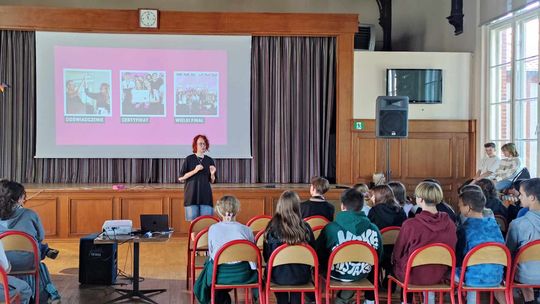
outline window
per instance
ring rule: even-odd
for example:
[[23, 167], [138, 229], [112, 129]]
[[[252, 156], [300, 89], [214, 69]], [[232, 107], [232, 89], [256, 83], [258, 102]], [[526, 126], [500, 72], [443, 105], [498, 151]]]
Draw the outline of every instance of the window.
[[538, 140], [538, 119], [539, 109], [538, 105], [539, 39], [539, 22], [540, 10], [537, 3], [519, 12], [509, 15], [489, 26], [488, 116], [487, 137], [490, 141], [495, 142], [499, 149], [504, 143], [512, 142], [516, 144], [523, 165], [527, 167], [533, 176], [538, 176], [539, 151]]

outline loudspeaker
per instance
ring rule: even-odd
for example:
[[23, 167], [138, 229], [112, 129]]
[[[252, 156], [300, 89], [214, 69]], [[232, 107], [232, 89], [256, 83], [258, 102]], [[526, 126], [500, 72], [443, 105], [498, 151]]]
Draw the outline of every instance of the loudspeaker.
[[380, 138], [404, 138], [408, 136], [408, 114], [409, 98], [406, 96], [378, 96], [376, 103], [376, 136]]
[[117, 244], [94, 244], [94, 240], [99, 234], [93, 234], [80, 238], [79, 262], [79, 284], [87, 284], [110, 285], [115, 283], [117, 275]]

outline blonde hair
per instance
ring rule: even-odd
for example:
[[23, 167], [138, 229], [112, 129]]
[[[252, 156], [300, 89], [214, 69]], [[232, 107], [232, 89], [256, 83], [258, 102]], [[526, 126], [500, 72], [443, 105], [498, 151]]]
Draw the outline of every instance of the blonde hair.
[[424, 200], [427, 205], [436, 205], [440, 203], [443, 199], [443, 192], [441, 187], [439, 184], [432, 182], [424, 181], [417, 185], [415, 192], [415, 196]]
[[283, 242], [292, 245], [309, 241], [310, 236], [309, 232], [306, 228], [300, 213], [300, 198], [296, 192], [287, 190], [283, 192], [280, 197], [277, 204], [275, 213], [268, 225], [265, 234], [265, 239], [268, 239], [268, 233], [273, 232], [274, 236]]
[[519, 153], [517, 151], [516, 147], [514, 143], [507, 143], [501, 147], [501, 151], [504, 150], [505, 150], [510, 153], [511, 156], [514, 157], [519, 157]]
[[219, 199], [216, 204], [216, 210], [220, 217], [225, 218], [234, 218], [238, 213], [240, 209], [240, 204], [239, 200], [235, 197], [226, 195]]

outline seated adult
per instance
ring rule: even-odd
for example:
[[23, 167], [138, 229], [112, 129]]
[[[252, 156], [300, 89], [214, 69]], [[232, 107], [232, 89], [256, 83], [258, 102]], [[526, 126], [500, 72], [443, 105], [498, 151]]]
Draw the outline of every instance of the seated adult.
[[[294, 245], [302, 243], [306, 243], [315, 248], [315, 239], [312, 231], [309, 225], [302, 220], [300, 212], [300, 199], [297, 193], [293, 191], [284, 191], [280, 197], [277, 204], [275, 213], [268, 225], [265, 231], [265, 238], [263, 248], [263, 254], [264, 260], [268, 263], [271, 254], [280, 246], [284, 244]], [[274, 267], [272, 273], [271, 281], [280, 285], [302, 285], [311, 282], [312, 278], [312, 271], [310, 265], [296, 264], [287, 264]], [[275, 296], [277, 300], [277, 304], [301, 303], [301, 296], [300, 292], [276, 292]]]
[[478, 170], [473, 178], [474, 181], [477, 181], [483, 178], [493, 179], [495, 177], [494, 174], [499, 167], [500, 159], [496, 154], [496, 145], [492, 142], [484, 144], [486, 156], [481, 160], [479, 169]]
[[[328, 260], [331, 253], [334, 248], [347, 241], [356, 240], [363, 241], [367, 243], [377, 250], [380, 258], [382, 258], [383, 245], [379, 229], [372, 223], [361, 210], [364, 202], [364, 196], [359, 192], [354, 189], [348, 189], [343, 192], [341, 196], [341, 212], [337, 214], [335, 221], [325, 226], [317, 240], [316, 249], [319, 259], [321, 272], [326, 272]], [[349, 262], [337, 264], [332, 267], [331, 277], [339, 281], [348, 282], [359, 281], [369, 276], [373, 282], [373, 270], [370, 264]], [[337, 292], [337, 297], [334, 303], [348, 303], [354, 299], [355, 291], [342, 290]], [[369, 302], [374, 300], [374, 293], [366, 293], [366, 298]]]
[[300, 203], [300, 209], [302, 218], [306, 218], [312, 216], [316, 216], [316, 215], [325, 217], [328, 221], [332, 221], [334, 217], [334, 206], [325, 199], [324, 194], [329, 190], [330, 186], [328, 180], [322, 177], [314, 177], [311, 179], [310, 192], [311, 198], [307, 201]]
[[507, 208], [498, 197], [497, 192], [495, 188], [495, 185], [492, 180], [486, 178], [482, 178], [474, 182], [474, 184], [480, 187], [486, 199], [485, 209], [486, 208], [493, 210], [494, 215], [498, 215], [502, 216], [507, 220], [508, 214], [508, 210]]
[[[20, 231], [27, 233], [35, 239], [40, 250], [41, 260], [48, 256], [56, 256], [57, 250], [52, 250], [43, 242], [44, 238], [44, 229], [39, 217], [36, 212], [30, 209], [24, 208], [24, 204], [26, 199], [26, 193], [23, 185], [14, 181], [0, 180], [0, 232], [11, 230]], [[40, 271], [39, 275], [40, 279], [40, 289], [39, 299], [45, 303], [56, 303], [60, 301], [60, 296], [50, 277], [49, 271], [44, 263], [40, 263]], [[34, 258], [32, 253], [21, 251], [8, 251], [6, 253], [12, 267], [13, 272], [33, 268]], [[35, 278], [31, 275], [22, 275], [18, 277], [26, 281], [35, 293]]]
[[[209, 257], [206, 261], [203, 269], [196, 281], [194, 288], [195, 295], [201, 304], [211, 303], [211, 285], [215, 255], [227, 243], [236, 240], [247, 240], [254, 243], [254, 238], [252, 230], [248, 227], [236, 221], [236, 217], [240, 209], [240, 203], [236, 197], [232, 196], [224, 196], [216, 203], [216, 212], [221, 217], [222, 221], [212, 225], [209, 227], [208, 236]], [[216, 279], [218, 284], [234, 284], [257, 283], [257, 276], [256, 265], [251, 265], [247, 262], [235, 263], [223, 264], [218, 267], [218, 274]], [[216, 303], [231, 303], [231, 299], [229, 294], [229, 290], [216, 290], [215, 297]]]
[[[32, 290], [28, 284], [24, 281], [15, 277], [8, 275], [8, 282], [4, 282], [8, 285], [10, 297], [14, 296], [15, 293], [19, 293], [21, 304], [29, 304], [32, 297]], [[9, 273], [11, 269], [11, 266], [7, 258], [6, 254], [4, 250], [3, 244], [0, 240], [0, 267], [2, 267], [6, 273]], [[5, 301], [4, 296], [4, 288], [7, 286], [0, 286], [0, 300]]]
[[497, 191], [502, 191], [511, 188], [513, 179], [517, 176], [521, 168], [521, 162], [519, 158], [519, 154], [514, 143], [507, 143], [500, 148], [505, 158], [501, 159], [499, 166], [495, 173], [494, 179], [495, 181], [495, 187]]
[[[529, 208], [529, 211], [521, 217], [517, 218], [510, 223], [507, 235], [506, 244], [512, 255], [515, 255], [519, 249], [530, 242], [540, 239], [540, 178], [534, 178], [525, 180], [520, 183], [520, 198], [522, 206]], [[532, 261], [518, 264], [515, 276], [515, 281], [524, 284], [540, 284], [540, 263]], [[530, 304], [534, 303], [534, 293], [532, 288], [525, 288], [521, 290], [526, 304]], [[497, 300], [504, 300], [504, 294], [502, 293], [496, 293]]]

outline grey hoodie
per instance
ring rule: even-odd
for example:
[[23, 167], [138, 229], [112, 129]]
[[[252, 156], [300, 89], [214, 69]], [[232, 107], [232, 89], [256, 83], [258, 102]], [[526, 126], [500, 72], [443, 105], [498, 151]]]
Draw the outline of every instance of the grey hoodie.
[[41, 243], [44, 239], [45, 234], [43, 226], [36, 212], [30, 209], [22, 207], [16, 209], [9, 218], [4, 220], [0, 220], [0, 232], [12, 230], [22, 231], [30, 235], [36, 239], [38, 243]]
[[[530, 242], [540, 239], [540, 211], [535, 211], [531, 210], [523, 216], [512, 221], [508, 231], [506, 243], [512, 255], [515, 255], [520, 248]], [[517, 268], [515, 280], [521, 283], [528, 284], [540, 284], [540, 262], [533, 261], [535, 262], [528, 262], [517, 265]]]

